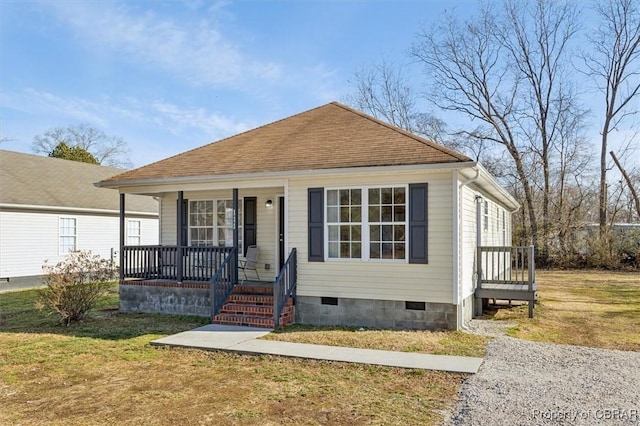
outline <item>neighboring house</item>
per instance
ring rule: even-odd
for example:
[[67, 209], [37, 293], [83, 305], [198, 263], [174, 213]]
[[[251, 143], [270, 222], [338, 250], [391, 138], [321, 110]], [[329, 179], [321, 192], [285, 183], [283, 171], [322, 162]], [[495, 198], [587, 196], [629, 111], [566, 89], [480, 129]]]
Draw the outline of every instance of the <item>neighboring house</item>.
[[[43, 275], [42, 265], [46, 259], [51, 265], [61, 261], [70, 250], [88, 250], [105, 258], [111, 258], [119, 249], [119, 195], [113, 191], [94, 187], [95, 182], [123, 172], [121, 169], [22, 153], [0, 150], [0, 278], [6, 280]], [[127, 244], [134, 245], [147, 244], [156, 245], [159, 240], [158, 202], [149, 196], [131, 196], [127, 208], [125, 226]]]
[[[219, 323], [273, 326], [293, 319], [280, 316], [283, 305], [295, 304], [295, 320], [301, 323], [420, 329], [463, 328], [472, 316], [477, 273], [476, 254], [479, 234], [484, 245], [509, 246], [511, 242], [511, 213], [520, 206], [481, 165], [466, 156], [337, 103], [331, 103], [258, 128], [104, 180], [98, 186], [118, 189], [125, 204], [132, 194], [154, 195], [160, 199], [161, 224], [160, 247], [139, 249], [124, 247], [120, 306], [122, 310], [213, 315]], [[250, 245], [259, 245], [258, 275], [274, 284], [275, 301], [257, 296], [240, 300], [238, 294], [248, 292], [247, 285], [234, 289], [238, 277], [236, 266]], [[512, 272], [503, 259], [523, 256], [506, 250], [489, 278], [496, 279]], [[273, 303], [275, 311], [263, 307]]]

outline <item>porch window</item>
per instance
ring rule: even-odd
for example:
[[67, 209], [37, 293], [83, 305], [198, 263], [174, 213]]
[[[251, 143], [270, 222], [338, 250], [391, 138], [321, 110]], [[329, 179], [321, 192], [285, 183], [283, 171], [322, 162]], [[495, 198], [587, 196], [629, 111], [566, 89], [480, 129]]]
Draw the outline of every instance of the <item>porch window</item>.
[[59, 220], [59, 254], [65, 254], [75, 250], [76, 248], [76, 235], [77, 237], [76, 219], [74, 218], [61, 217]]
[[140, 245], [141, 241], [141, 224], [139, 220], [129, 220], [127, 224], [127, 245]]
[[[189, 226], [190, 244], [194, 246], [214, 246], [229, 247], [233, 245], [233, 200], [194, 200], [189, 202]], [[242, 200], [238, 200], [238, 210], [239, 221], [238, 226], [239, 252], [243, 253], [242, 230], [243, 219], [242, 212]]]

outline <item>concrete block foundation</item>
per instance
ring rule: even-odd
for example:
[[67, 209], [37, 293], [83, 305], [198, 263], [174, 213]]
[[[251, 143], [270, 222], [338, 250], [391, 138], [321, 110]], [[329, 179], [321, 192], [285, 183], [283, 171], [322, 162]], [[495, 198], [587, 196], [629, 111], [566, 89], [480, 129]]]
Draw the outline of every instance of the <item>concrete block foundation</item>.
[[208, 286], [187, 284], [181, 285], [174, 283], [128, 283], [119, 285], [120, 301], [119, 311], [130, 313], [151, 313], [172, 314], [191, 315], [207, 317], [211, 315], [210, 298], [210, 290]]
[[435, 330], [455, 330], [457, 325], [457, 306], [450, 304], [425, 302], [424, 310], [407, 309], [404, 301], [378, 300], [343, 298], [337, 298], [337, 305], [327, 304], [322, 304], [322, 298], [310, 296], [296, 296], [296, 322], [301, 324], [320, 325], [334, 325], [390, 329]]

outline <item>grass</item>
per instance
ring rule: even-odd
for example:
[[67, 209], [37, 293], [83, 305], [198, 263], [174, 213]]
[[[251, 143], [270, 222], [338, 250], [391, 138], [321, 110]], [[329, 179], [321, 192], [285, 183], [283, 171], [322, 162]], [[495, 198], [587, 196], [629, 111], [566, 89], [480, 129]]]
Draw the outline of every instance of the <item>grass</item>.
[[495, 319], [516, 321], [517, 326], [508, 331], [511, 336], [536, 341], [632, 351], [640, 351], [640, 274], [636, 272], [584, 271], [537, 271], [536, 278], [538, 285], [538, 302], [535, 307], [533, 320], [527, 318], [527, 305], [512, 309], [500, 308], [489, 316]]
[[[85, 321], [67, 326], [59, 325], [57, 318], [35, 310], [32, 306], [38, 292], [26, 291], [0, 294], [0, 424], [100, 425], [110, 424], [161, 425], [167, 424], [266, 425], [295, 424], [321, 425], [410, 424], [438, 424], [441, 420], [441, 412], [452, 404], [464, 375], [438, 372], [261, 356], [251, 356], [183, 349], [160, 349], [149, 346], [149, 340], [202, 325], [207, 319], [175, 316], [122, 314], [117, 311], [117, 294], [115, 288]], [[392, 338], [392, 333], [387, 337], [406, 350], [425, 350], [427, 344], [405, 337]], [[370, 335], [349, 331], [353, 341], [364, 340], [367, 346], [385, 340], [384, 333], [374, 339]], [[454, 350], [442, 335], [439, 345]]]
[[265, 339], [301, 343], [323, 344], [333, 346], [344, 346], [358, 348], [390, 350], [404, 352], [414, 352], [447, 355], [482, 357], [486, 351], [486, 345], [489, 339], [481, 336], [460, 332], [400, 331], [363, 329], [344, 327], [325, 327], [301, 325], [293, 325], [262, 337]]

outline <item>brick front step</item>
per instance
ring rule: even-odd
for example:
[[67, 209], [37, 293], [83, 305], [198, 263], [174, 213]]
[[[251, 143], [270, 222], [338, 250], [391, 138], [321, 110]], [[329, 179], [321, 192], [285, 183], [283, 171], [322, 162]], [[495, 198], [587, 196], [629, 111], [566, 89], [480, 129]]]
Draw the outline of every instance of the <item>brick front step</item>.
[[273, 317], [273, 306], [271, 305], [267, 306], [263, 305], [246, 304], [234, 303], [228, 303], [222, 307], [220, 313], [238, 315], [247, 315], [256, 316]]
[[247, 326], [255, 327], [274, 328], [274, 321], [272, 317], [251, 316], [241, 315], [221, 314], [217, 314], [213, 319], [214, 324], [228, 325]]
[[273, 286], [261, 286], [242, 284], [237, 284], [233, 290], [233, 294], [243, 294], [264, 295], [273, 295]]
[[[231, 294], [227, 300], [227, 304], [241, 304], [248, 305], [269, 306], [273, 306], [273, 296], [262, 295], [244, 294]], [[287, 302], [286, 306], [289, 306], [293, 304], [293, 299], [289, 298]]]
[[[228, 307], [226, 306], [222, 308], [222, 312], [214, 317], [212, 323], [216, 324], [249, 326], [273, 328], [274, 326], [273, 313], [271, 312], [268, 316], [253, 312], [250, 315], [248, 312], [244, 313], [224, 311]], [[295, 310], [294, 306], [286, 306], [280, 316], [280, 326], [285, 326], [293, 323], [295, 319]]]

